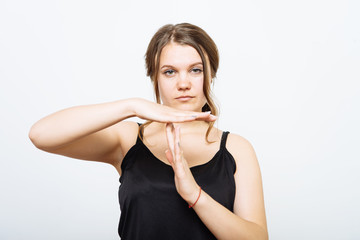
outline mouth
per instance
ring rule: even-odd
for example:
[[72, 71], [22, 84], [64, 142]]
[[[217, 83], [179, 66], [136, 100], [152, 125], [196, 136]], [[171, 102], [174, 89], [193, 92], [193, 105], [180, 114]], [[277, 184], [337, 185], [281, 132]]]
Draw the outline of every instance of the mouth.
[[182, 96], [175, 98], [180, 101], [185, 101], [183, 102], [188, 101], [194, 98], [195, 97], [191, 96], [185, 95], [187, 96]]

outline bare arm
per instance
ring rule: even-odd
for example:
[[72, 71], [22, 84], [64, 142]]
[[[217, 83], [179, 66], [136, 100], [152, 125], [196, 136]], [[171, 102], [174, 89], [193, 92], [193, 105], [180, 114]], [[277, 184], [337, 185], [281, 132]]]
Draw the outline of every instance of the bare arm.
[[119, 170], [119, 163], [123, 156], [121, 145], [128, 144], [121, 139], [130, 139], [122, 136], [136, 136], [137, 130], [137, 125], [129, 122], [122, 122], [123, 120], [133, 116], [137, 116], [144, 119], [163, 122], [172, 121], [181, 122], [185, 121], [202, 120], [214, 121], [216, 119], [208, 113], [198, 113], [181, 111], [158, 104], [143, 99], [133, 98], [106, 103], [73, 107], [59, 111], [43, 118], [33, 125], [29, 133], [29, 137], [36, 147], [47, 152], [63, 155], [75, 158], [89, 160], [105, 162], [114, 165]]
[[255, 153], [250, 143], [242, 137], [231, 134], [227, 143], [227, 147], [234, 157], [236, 161], [237, 169], [235, 175], [236, 194], [234, 204], [234, 213], [230, 211], [212, 198], [207, 193], [201, 190], [199, 199], [199, 187], [194, 179], [185, 159], [183, 157], [180, 147], [180, 133], [178, 129], [173, 130], [169, 124], [167, 126], [167, 137], [170, 150], [165, 153], [174, 170], [175, 176], [175, 183], [177, 190], [181, 197], [191, 205], [196, 204], [192, 207], [202, 221], [213, 234], [219, 239], [259, 240], [267, 240], [268, 238], [261, 177], [260, 170]]
[[198, 215], [209, 229], [219, 239], [237, 239], [268, 240], [267, 226], [265, 212], [261, 173], [253, 146], [245, 138], [230, 134], [227, 147], [234, 157], [236, 161], [237, 169], [234, 176], [236, 185], [236, 193], [234, 205], [234, 213], [233, 213], [211, 198], [208, 194], [204, 193], [195, 206], [194, 209]]
[[90, 160], [107, 162], [113, 164], [116, 150], [118, 150], [119, 140], [117, 133], [122, 126], [118, 123], [125, 119], [135, 115], [132, 105], [133, 99], [127, 99], [106, 103], [72, 107], [54, 113], [41, 119], [32, 126], [29, 133], [29, 137], [36, 147], [42, 150], [49, 152], [76, 158]]

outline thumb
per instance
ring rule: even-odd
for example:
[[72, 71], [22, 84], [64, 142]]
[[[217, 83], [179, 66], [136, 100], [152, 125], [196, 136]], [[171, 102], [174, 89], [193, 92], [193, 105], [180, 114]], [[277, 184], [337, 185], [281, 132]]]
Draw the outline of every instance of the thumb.
[[173, 165], [173, 157], [171, 152], [168, 148], [167, 150], [165, 150], [166, 157], [170, 164]]

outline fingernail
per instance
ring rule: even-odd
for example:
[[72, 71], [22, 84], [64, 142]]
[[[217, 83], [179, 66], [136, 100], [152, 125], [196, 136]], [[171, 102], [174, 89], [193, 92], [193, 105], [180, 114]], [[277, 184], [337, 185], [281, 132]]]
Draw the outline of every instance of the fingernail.
[[190, 117], [194, 118], [197, 118], [197, 115], [193, 115]]

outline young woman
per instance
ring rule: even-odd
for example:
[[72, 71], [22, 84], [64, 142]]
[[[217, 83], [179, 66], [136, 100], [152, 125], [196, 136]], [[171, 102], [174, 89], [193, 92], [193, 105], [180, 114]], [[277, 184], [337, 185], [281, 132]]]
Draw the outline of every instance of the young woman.
[[[80, 159], [105, 162], [114, 166], [120, 175], [119, 199], [121, 211], [119, 234], [122, 239], [182, 239], [268, 239], [261, 175], [256, 155], [250, 143], [240, 136], [219, 130], [213, 126], [217, 118], [217, 110], [211, 97], [210, 85], [216, 74], [218, 66], [218, 52], [215, 44], [205, 31], [194, 25], [184, 23], [175, 25], [165, 25], [153, 36], [146, 53], [147, 74], [153, 82], [157, 103], [138, 98], [121, 100], [102, 104], [72, 107], [52, 114], [38, 121], [30, 130], [29, 137], [36, 147], [48, 152]], [[134, 116], [147, 120], [144, 125], [124, 120]]]

